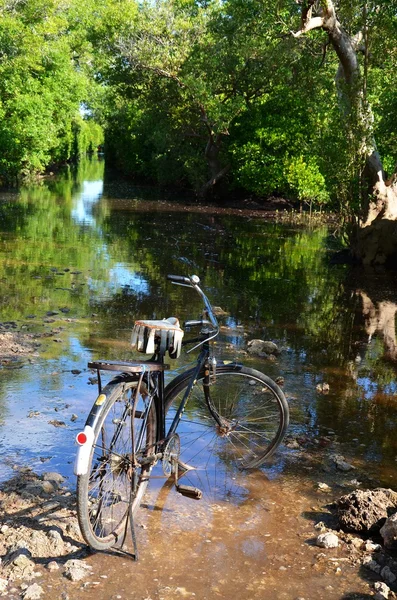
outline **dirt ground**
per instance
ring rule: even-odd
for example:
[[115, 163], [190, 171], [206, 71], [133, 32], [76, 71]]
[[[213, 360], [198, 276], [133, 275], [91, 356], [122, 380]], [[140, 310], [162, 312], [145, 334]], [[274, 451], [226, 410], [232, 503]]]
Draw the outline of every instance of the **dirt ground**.
[[[338, 469], [345, 461], [331, 461], [332, 448], [327, 449], [327, 455], [302, 449], [278, 458], [272, 468], [246, 473], [225, 492], [221, 500], [205, 495], [203, 500], [195, 501], [178, 495], [174, 487], [161, 480], [152, 480], [136, 521], [140, 558], [134, 562], [128, 554], [114, 550], [103, 553], [91, 553], [81, 538], [76, 515], [74, 484], [68, 486], [57, 472], [38, 476], [28, 468], [15, 468], [15, 476], [0, 487], [0, 595], [12, 600], [50, 599], [55, 600], [174, 600], [189, 598], [196, 600], [362, 600], [370, 598], [385, 600], [395, 598], [395, 578], [392, 571], [385, 569], [385, 557], [376, 540], [342, 532], [335, 523], [332, 501], [360, 486], [371, 484], [356, 468], [353, 473]], [[39, 342], [33, 336], [10, 330], [0, 332], [0, 361], [4, 365], [28, 359], [36, 353]], [[318, 544], [318, 535], [332, 531], [337, 537], [337, 545], [327, 549]], [[289, 439], [286, 444], [295, 449], [297, 441]]]
[[[352, 477], [328, 475], [320, 485], [315, 476], [301, 477], [305, 467], [319, 468], [319, 463], [307, 456], [299, 466], [292, 464], [280, 478], [270, 479], [263, 471], [254, 471], [236, 483], [245, 496], [213, 502], [208, 496], [199, 502], [179, 496], [172, 486], [155, 479], [150, 485], [136, 522], [140, 558], [136, 562], [121, 552], [91, 553], [81, 539], [76, 517], [74, 492], [64, 486], [63, 478], [54, 472], [38, 477], [28, 469], [20, 469], [14, 478], [3, 484], [0, 494], [0, 593], [12, 600], [43, 598], [65, 600], [95, 599], [100, 600], [171, 600], [187, 598], [197, 599], [260, 600], [267, 598], [278, 600], [356, 600], [374, 597], [377, 585], [386, 585], [380, 575], [366, 566], [370, 558], [376, 562], [379, 550], [373, 540], [331, 529], [333, 517], [330, 502], [340, 491], [353, 489]], [[322, 548], [317, 543], [319, 533], [333, 531], [338, 537], [338, 547]], [[388, 583], [386, 596], [375, 596], [378, 600], [395, 598]]]

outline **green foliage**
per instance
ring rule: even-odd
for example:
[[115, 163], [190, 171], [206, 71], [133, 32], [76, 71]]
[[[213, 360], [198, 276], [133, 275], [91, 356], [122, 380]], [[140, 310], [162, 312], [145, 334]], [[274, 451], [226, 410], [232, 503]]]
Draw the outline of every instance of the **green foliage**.
[[[357, 114], [344, 115], [339, 112], [334, 80], [339, 58], [329, 47], [326, 53], [324, 32], [315, 30], [297, 40], [289, 33], [299, 27], [300, 7], [286, 0], [275, 3], [268, 0], [148, 0], [141, 2], [137, 0], [0, 0], [0, 179], [4, 182], [42, 171], [47, 165], [77, 158], [103, 142], [100, 126], [106, 131], [107, 160], [128, 175], [163, 185], [179, 185], [204, 193], [208, 182], [222, 176], [228, 182], [219, 193], [242, 191], [259, 196], [284, 195], [319, 206], [326, 204], [347, 214], [359, 211], [363, 182], [363, 142], [374, 133], [389, 176], [396, 161], [395, 118], [397, 103], [394, 81], [397, 64], [396, 38], [397, 22], [392, 3], [366, 3], [366, 10], [357, 0], [338, 6], [338, 17], [350, 35], [364, 27], [369, 43], [369, 54], [358, 57], [363, 76], [358, 80], [365, 102], [373, 108], [373, 121], [364, 132]], [[79, 110], [82, 105], [88, 108], [89, 119], [82, 119]]]
[[329, 199], [329, 195], [326, 189], [325, 180], [323, 176], [320, 172], [316, 162], [312, 157], [306, 161], [300, 156], [288, 161], [286, 165], [286, 178], [293, 194], [297, 196], [299, 200], [312, 204], [314, 200], [321, 205], [326, 204]]
[[[85, 49], [79, 47], [77, 32], [73, 19], [74, 10], [73, 1], [67, 3], [70, 14], [59, 0], [30, 0], [26, 2], [12, 2], [0, 0], [0, 181], [8, 182], [40, 172], [51, 163], [69, 160], [75, 154], [76, 136], [75, 125], [79, 120], [80, 103], [88, 97], [88, 81], [82, 66], [84, 59], [76, 53]], [[90, 143], [80, 140], [77, 145], [84, 149]]]

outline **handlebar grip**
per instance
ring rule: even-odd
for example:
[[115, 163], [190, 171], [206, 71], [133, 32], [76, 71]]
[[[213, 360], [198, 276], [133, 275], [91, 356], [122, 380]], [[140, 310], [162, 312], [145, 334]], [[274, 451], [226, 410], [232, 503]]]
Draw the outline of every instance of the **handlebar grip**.
[[180, 283], [191, 284], [191, 282], [190, 278], [184, 276], [168, 274], [167, 277], [167, 279], [171, 281], [176, 283]]

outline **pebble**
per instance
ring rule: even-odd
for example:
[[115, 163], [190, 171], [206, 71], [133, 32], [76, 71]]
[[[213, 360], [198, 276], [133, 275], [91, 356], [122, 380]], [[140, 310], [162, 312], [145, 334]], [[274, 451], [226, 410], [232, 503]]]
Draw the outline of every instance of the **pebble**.
[[393, 584], [396, 580], [397, 578], [388, 566], [385, 566], [380, 572], [381, 577], [388, 583]]
[[387, 600], [389, 596], [390, 588], [383, 582], [375, 582], [374, 585], [375, 594], [374, 599], [377, 600]]
[[318, 481], [317, 487], [318, 485], [318, 489], [324, 492], [329, 492], [331, 491], [331, 487], [325, 483], [319, 482]]
[[73, 581], [78, 581], [91, 574], [92, 567], [83, 561], [78, 559], [72, 559], [65, 562], [65, 567], [64, 576]]
[[60, 474], [56, 472], [45, 472], [42, 477], [44, 481], [49, 481], [54, 482], [61, 483], [65, 481], [65, 478]]
[[55, 571], [60, 569], [59, 565], [56, 561], [52, 560], [47, 565], [47, 569], [50, 571]]
[[23, 595], [24, 600], [39, 600], [41, 596], [44, 592], [43, 588], [36, 583], [35, 583], [26, 588], [26, 589]]
[[338, 546], [339, 544], [339, 539], [337, 535], [331, 532], [321, 533], [317, 538], [316, 543], [317, 546], [325, 548], [334, 548]]
[[56, 427], [66, 427], [66, 423], [62, 421], [56, 420], [55, 419], [53, 420], [48, 421], [48, 424], [50, 424]]

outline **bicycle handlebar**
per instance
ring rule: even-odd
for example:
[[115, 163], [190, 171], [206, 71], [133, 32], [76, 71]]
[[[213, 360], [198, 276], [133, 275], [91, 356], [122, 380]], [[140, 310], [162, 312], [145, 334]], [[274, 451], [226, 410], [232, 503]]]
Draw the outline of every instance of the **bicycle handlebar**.
[[177, 275], [168, 274], [167, 277], [167, 279], [174, 283], [190, 285], [191, 283], [191, 281], [189, 277], [188, 277]]
[[211, 304], [207, 297], [199, 286], [200, 280], [198, 276], [194, 275], [188, 277], [177, 275], [172, 275], [167, 275], [167, 279], [176, 284], [190, 287], [196, 290], [201, 297], [204, 303], [207, 314], [210, 322], [216, 331], [214, 337], [218, 334], [219, 328], [218, 322], [213, 312]]

